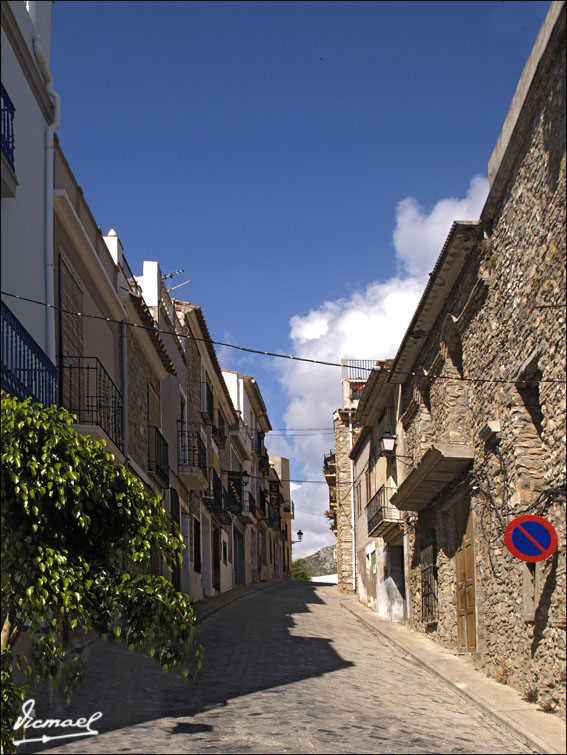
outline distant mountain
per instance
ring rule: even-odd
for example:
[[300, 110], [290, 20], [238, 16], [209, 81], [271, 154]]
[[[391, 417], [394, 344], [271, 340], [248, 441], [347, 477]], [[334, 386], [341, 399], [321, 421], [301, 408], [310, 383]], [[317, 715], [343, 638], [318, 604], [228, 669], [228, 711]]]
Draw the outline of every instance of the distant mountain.
[[333, 553], [336, 547], [332, 545], [330, 546], [325, 546], [313, 554], [305, 558], [306, 566], [311, 577], [323, 576], [337, 573], [337, 565], [334, 559]]

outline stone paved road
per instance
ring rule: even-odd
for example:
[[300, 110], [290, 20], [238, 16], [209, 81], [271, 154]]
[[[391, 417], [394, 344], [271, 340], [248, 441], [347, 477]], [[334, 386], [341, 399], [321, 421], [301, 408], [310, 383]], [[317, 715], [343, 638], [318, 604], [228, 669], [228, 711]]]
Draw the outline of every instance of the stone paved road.
[[[339, 605], [341, 598], [335, 588], [298, 583], [283, 583], [242, 598], [206, 619], [200, 626], [206, 651], [205, 663], [196, 686], [163, 672], [148, 660], [120, 647], [96, 643], [90, 647], [89, 676], [68, 707], [48, 695], [36, 695], [37, 715], [42, 718], [80, 717], [102, 710], [103, 718], [95, 725], [101, 733], [96, 737], [62, 741], [58, 748], [42, 749], [46, 753], [97, 753], [112, 752], [163, 753], [523, 753], [531, 752], [458, 696], [440, 680], [415, 665], [393, 646], [385, 644]], [[30, 744], [17, 749], [22, 753], [40, 752]]]

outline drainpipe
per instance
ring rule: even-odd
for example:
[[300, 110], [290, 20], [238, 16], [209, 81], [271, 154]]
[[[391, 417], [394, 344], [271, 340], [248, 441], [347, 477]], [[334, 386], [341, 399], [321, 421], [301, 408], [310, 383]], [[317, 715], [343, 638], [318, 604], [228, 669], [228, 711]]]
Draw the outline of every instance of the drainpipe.
[[[352, 552], [352, 576], [353, 590], [356, 594], [356, 554], [355, 531], [355, 506], [354, 483], [354, 463], [352, 459], [350, 459], [350, 486], [351, 508], [351, 530]], [[349, 410], [349, 451], [351, 451], [353, 446], [352, 415], [352, 410]]]
[[55, 327], [53, 314], [54, 298], [54, 260], [53, 237], [53, 185], [54, 163], [54, 134], [59, 129], [61, 122], [61, 97], [53, 88], [53, 81], [43, 46], [43, 42], [40, 35], [33, 35], [33, 47], [35, 56], [43, 76], [48, 94], [54, 101], [54, 121], [47, 127], [45, 147], [46, 156], [45, 181], [45, 208], [44, 229], [45, 239], [44, 244], [45, 294], [46, 308], [45, 312], [46, 334], [46, 347], [47, 355], [52, 362], [56, 364]]
[[122, 379], [121, 383], [123, 400], [123, 453], [126, 459], [129, 460], [128, 427], [128, 381], [127, 358], [127, 329], [126, 320], [120, 321], [121, 335], [121, 343]]

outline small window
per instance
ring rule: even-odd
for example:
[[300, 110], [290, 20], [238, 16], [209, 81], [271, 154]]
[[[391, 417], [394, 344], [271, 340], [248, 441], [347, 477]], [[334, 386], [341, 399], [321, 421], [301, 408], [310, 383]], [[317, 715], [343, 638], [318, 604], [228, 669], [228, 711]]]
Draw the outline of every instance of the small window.
[[228, 551], [227, 542], [223, 539], [222, 546], [222, 552], [223, 562], [226, 566], [228, 562]]

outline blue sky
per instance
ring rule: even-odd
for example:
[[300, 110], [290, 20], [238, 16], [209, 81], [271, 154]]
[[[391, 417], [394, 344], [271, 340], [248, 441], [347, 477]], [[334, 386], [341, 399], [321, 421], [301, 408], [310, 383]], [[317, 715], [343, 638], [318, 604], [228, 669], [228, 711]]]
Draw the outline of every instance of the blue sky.
[[[164, 273], [186, 269], [170, 283], [192, 281], [173, 294], [202, 306], [213, 338], [255, 348], [339, 361], [341, 357], [381, 358], [393, 355], [452, 219], [476, 219], [484, 198], [487, 167], [517, 83], [548, 8], [548, 2], [65, 2], [53, 4], [52, 69], [55, 87], [62, 97], [61, 144], [102, 231], [116, 228], [134, 273], [141, 273], [143, 259], [158, 259]], [[283, 362], [220, 349], [221, 365], [256, 376], [274, 428], [331, 427], [331, 413], [339, 405], [340, 371], [332, 368], [298, 368]], [[307, 536], [295, 555], [306, 554], [334, 541], [322, 516], [326, 497], [324, 485], [305, 485], [295, 491], [297, 522]], [[267, 439], [269, 450], [291, 455], [293, 478], [321, 479], [321, 455], [333, 445], [330, 434], [307, 438]]]

